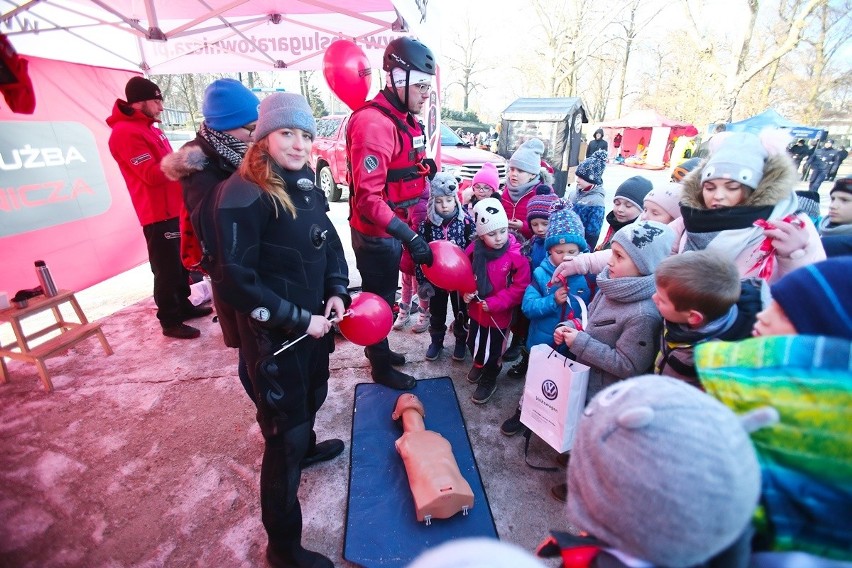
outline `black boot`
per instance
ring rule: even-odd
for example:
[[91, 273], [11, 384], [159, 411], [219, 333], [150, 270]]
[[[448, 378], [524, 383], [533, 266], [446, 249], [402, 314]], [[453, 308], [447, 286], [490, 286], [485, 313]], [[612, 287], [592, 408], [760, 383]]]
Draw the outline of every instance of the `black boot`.
[[529, 361], [529, 354], [526, 348], [522, 348], [521, 359], [507, 371], [507, 376], [511, 378], [520, 379], [525, 378], [527, 372]]
[[398, 390], [408, 390], [413, 389], [416, 385], [416, 379], [412, 376], [402, 372], [392, 367], [389, 352], [375, 354], [368, 354], [368, 359], [371, 364], [371, 376], [374, 382]]
[[[404, 354], [400, 353], [390, 350], [390, 361], [391, 365], [396, 366], [400, 366], [406, 364], [406, 359]], [[364, 354], [369, 360], [369, 358], [366, 346], [364, 350]]]
[[431, 332], [431, 342], [426, 352], [425, 359], [432, 362], [438, 358], [443, 348], [443, 343], [445, 334], [443, 333]]
[[492, 371], [487, 371], [480, 377], [476, 390], [470, 399], [476, 404], [485, 404], [493, 395], [496, 391], [497, 386], [496, 383], [497, 374]]

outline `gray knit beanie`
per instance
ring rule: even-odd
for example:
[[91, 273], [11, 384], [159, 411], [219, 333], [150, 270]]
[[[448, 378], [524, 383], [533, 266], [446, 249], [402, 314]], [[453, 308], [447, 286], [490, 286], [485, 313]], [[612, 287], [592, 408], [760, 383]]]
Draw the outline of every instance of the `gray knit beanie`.
[[759, 465], [749, 436], [734, 413], [712, 397], [682, 381], [658, 375], [646, 375], [618, 382], [605, 389], [592, 399], [581, 416], [568, 470], [567, 514], [570, 523], [616, 549], [656, 565], [677, 568], [698, 565], [730, 546], [739, 537], [750, 521], [760, 496], [761, 478]]
[[643, 208], [646, 195], [653, 189], [653, 185], [651, 181], [642, 176], [633, 176], [620, 184], [617, 189], [614, 197], [628, 200], [641, 212]]
[[540, 173], [542, 156], [545, 148], [543, 142], [537, 138], [533, 138], [523, 143], [512, 155], [509, 160], [509, 166], [528, 173], [536, 174]]
[[637, 220], [616, 232], [612, 239], [612, 243], [619, 243], [634, 263], [642, 276], [653, 274], [660, 262], [668, 256], [672, 249], [675, 237], [674, 232], [667, 225], [654, 221]]
[[752, 189], [757, 188], [763, 177], [765, 161], [768, 156], [768, 152], [757, 135], [747, 132], [726, 132], [715, 135], [721, 139], [713, 147], [709, 158], [701, 171], [700, 181], [702, 182], [719, 178], [736, 181]]
[[310, 134], [313, 139], [316, 135], [316, 121], [307, 100], [303, 96], [293, 93], [282, 93], [278, 92], [266, 97], [260, 104], [257, 125], [254, 135], [256, 141], [265, 137], [273, 131], [284, 128], [293, 128], [300, 129]]

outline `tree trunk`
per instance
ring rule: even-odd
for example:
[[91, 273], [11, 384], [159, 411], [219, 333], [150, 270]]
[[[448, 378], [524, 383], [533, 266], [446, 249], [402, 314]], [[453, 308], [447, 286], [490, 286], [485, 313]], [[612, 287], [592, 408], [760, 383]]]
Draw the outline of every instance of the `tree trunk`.
[[821, 110], [819, 103], [819, 96], [821, 92], [821, 85], [826, 64], [825, 49], [826, 32], [828, 27], [828, 6], [823, 6], [820, 15], [820, 34], [814, 45], [815, 49], [815, 54], [813, 67], [813, 71], [810, 82], [810, 87], [805, 118], [807, 123], [813, 124], [820, 118]]

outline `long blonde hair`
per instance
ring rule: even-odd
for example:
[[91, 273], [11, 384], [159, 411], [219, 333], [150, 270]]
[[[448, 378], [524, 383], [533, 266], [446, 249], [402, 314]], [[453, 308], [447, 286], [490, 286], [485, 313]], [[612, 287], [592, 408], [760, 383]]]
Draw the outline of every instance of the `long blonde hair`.
[[250, 146], [246, 153], [238, 170], [240, 177], [257, 185], [272, 197], [275, 205], [275, 214], [278, 218], [278, 205], [291, 214], [294, 219], [296, 218], [296, 209], [290, 197], [285, 190], [286, 185], [283, 179], [275, 173], [272, 167], [274, 161], [269, 153], [268, 138], [263, 138]]

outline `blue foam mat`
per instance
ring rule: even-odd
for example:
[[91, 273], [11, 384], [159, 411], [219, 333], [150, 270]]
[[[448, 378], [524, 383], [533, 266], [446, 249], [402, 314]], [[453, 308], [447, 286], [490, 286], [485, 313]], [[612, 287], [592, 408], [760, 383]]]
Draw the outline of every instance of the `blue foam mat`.
[[416, 520], [415, 509], [403, 463], [393, 444], [402, 434], [401, 425], [390, 418], [400, 392], [374, 383], [356, 384], [352, 434], [348, 505], [343, 557], [347, 560], [367, 567], [403, 567], [424, 550], [450, 540], [466, 537], [498, 537], [495, 525], [474, 457], [452, 381], [449, 377], [431, 379], [419, 380], [412, 393], [420, 398], [426, 411], [425, 428], [439, 433], [451, 443], [458, 467], [474, 492], [474, 506], [466, 517], [460, 513], [449, 519], [435, 519], [430, 526]]

